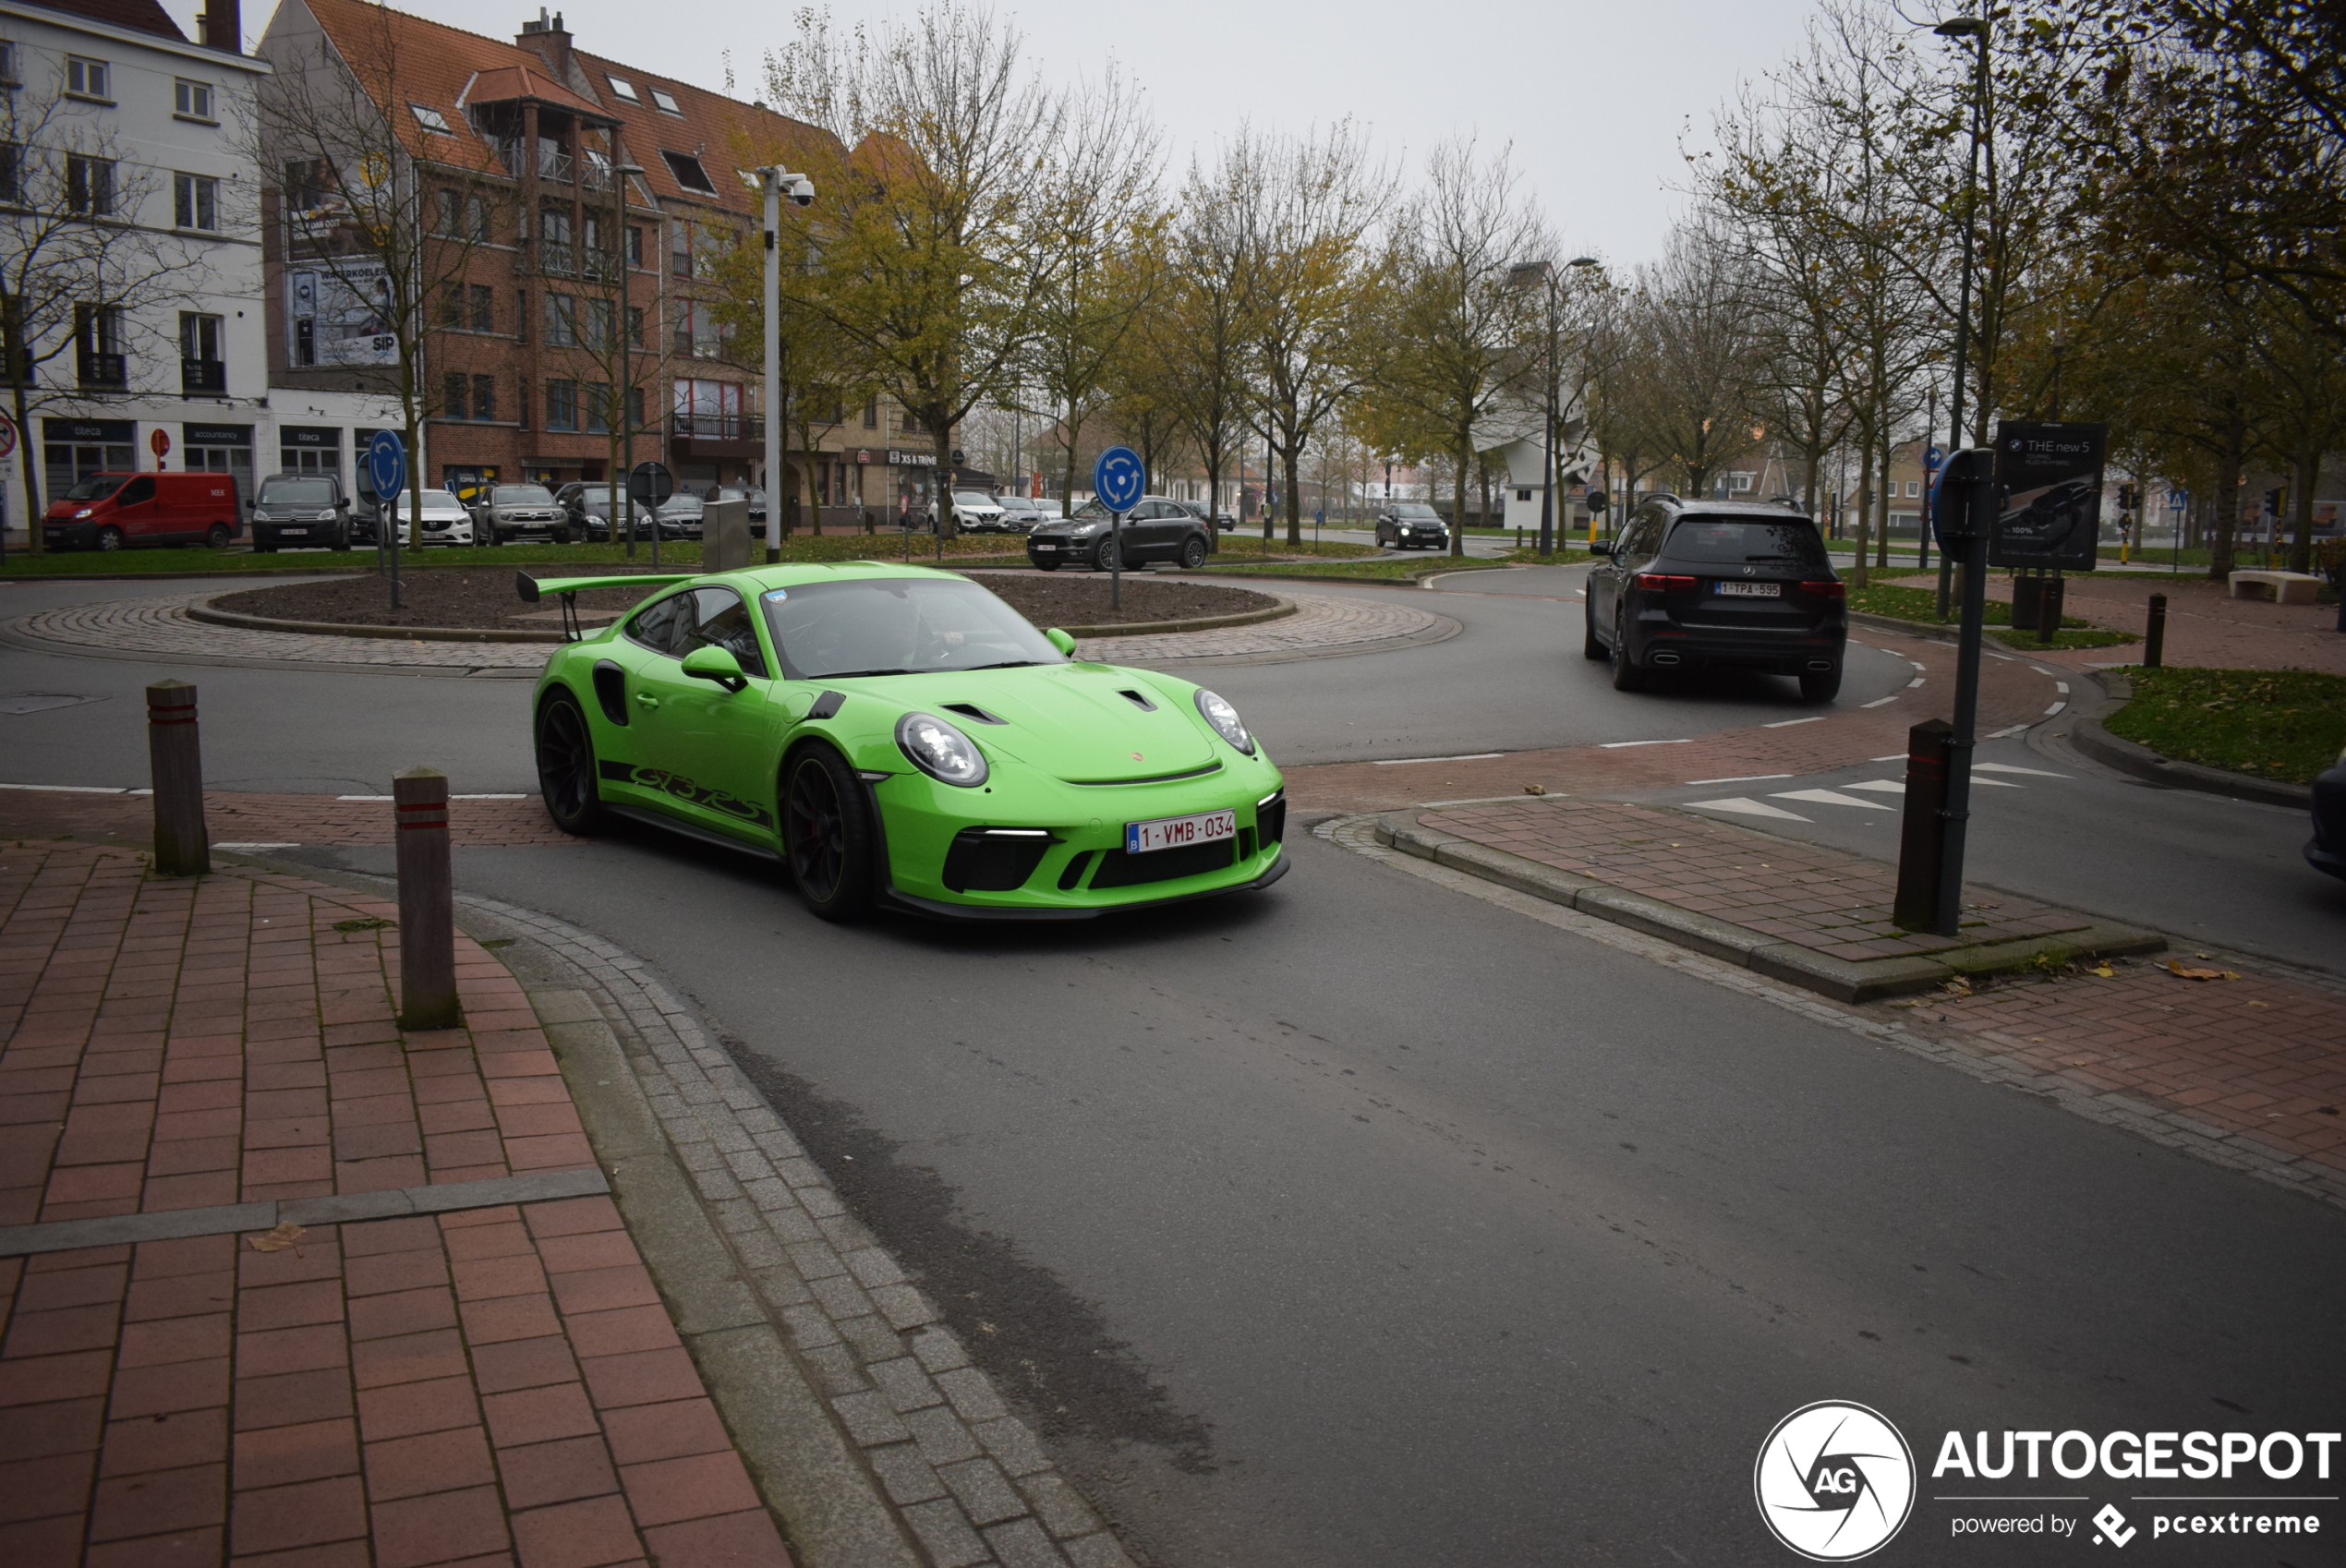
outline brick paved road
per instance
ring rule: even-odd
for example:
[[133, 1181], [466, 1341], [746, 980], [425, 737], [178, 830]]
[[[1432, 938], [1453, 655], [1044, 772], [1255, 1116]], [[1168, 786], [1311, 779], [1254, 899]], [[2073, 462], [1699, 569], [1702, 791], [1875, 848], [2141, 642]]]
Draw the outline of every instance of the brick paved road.
[[[2071, 575], [2065, 579], [2065, 612], [2105, 627], [2142, 635], [2150, 595], [2162, 592], [2169, 599], [2163, 658], [2169, 665], [2231, 669], [2305, 669], [2346, 675], [2346, 637], [2337, 633], [2337, 607], [2316, 605], [2281, 606], [2268, 601], [2229, 598], [2226, 585], [2191, 575]], [[2040, 657], [2075, 669], [2139, 659], [2140, 645], [2096, 649], [2046, 650]], [[1917, 576], [1896, 580], [1907, 585], [1935, 585], [1935, 578]], [[1999, 582], [1996, 592], [2008, 602], [2009, 586]]]
[[[388, 801], [344, 800], [331, 795], [207, 791], [205, 815], [213, 844], [386, 844], [393, 841], [394, 826]], [[146, 792], [70, 790], [25, 788], [0, 790], [0, 838], [41, 838], [61, 835], [143, 845], [151, 839], [153, 804]], [[536, 795], [507, 799], [454, 799], [450, 809], [451, 841], [463, 846], [502, 845], [557, 846], [575, 842], [552, 826]]]

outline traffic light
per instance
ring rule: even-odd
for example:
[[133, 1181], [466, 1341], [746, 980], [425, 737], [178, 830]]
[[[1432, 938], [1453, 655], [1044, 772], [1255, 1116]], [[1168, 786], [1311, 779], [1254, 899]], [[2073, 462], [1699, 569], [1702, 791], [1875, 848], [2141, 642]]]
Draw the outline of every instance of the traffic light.
[[2122, 514], [2130, 515], [2135, 511], [2137, 502], [2135, 487], [2130, 483], [2120, 486], [2119, 504]]

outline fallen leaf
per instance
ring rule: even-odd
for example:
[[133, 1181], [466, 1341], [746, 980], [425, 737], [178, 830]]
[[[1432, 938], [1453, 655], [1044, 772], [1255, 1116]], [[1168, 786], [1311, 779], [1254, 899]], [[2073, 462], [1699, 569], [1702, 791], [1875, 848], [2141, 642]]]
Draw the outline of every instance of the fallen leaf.
[[272, 1253], [295, 1248], [305, 1232], [305, 1227], [289, 1221], [281, 1224], [266, 1233], [248, 1237], [248, 1244], [254, 1250], [265, 1253]]
[[1548, 792], [1543, 785], [1534, 783], [1523, 785], [1523, 792], [1529, 795], [1543, 796]]
[[2106, 978], [2113, 978], [2115, 974], [2114, 971], [2109, 964], [2105, 963], [2095, 968], [2090, 972], [2099, 977]]
[[2267, 1003], [2256, 1000], [2250, 1000], [2245, 1005], [2251, 1007], [2259, 1008], [2266, 1008], [2269, 1007]]
[[2171, 959], [2163, 968], [2168, 971], [2179, 977], [2198, 982], [2239, 980], [2237, 971], [2183, 966], [2179, 960]]

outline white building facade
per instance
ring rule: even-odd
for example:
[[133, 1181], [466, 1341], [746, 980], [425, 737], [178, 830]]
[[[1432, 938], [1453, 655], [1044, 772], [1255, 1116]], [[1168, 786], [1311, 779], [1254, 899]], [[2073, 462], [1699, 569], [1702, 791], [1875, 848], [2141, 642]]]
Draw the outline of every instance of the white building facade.
[[12, 364], [0, 357], [0, 411], [29, 427], [14, 431], [0, 508], [14, 548], [23, 543], [30, 501], [26, 464], [44, 503], [91, 472], [164, 469], [231, 472], [248, 495], [252, 479], [280, 466], [268, 395], [257, 171], [250, 157], [254, 86], [269, 66], [240, 53], [236, 7], [217, 3], [204, 30], [221, 35], [222, 47], [190, 42], [153, 0], [0, 0], [0, 70], [6, 125], [0, 127], [0, 272], [17, 300]]

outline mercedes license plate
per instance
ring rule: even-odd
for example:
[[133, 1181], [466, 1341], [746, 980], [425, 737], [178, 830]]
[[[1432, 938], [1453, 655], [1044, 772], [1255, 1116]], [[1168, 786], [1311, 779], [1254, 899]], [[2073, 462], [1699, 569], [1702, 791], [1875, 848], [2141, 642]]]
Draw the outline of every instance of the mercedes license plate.
[[1720, 581], [1717, 585], [1718, 594], [1729, 597], [1782, 597], [1782, 584], [1774, 582]]
[[1126, 824], [1126, 852], [1135, 854], [1233, 838], [1236, 832], [1235, 812], [1225, 810], [1179, 817]]

